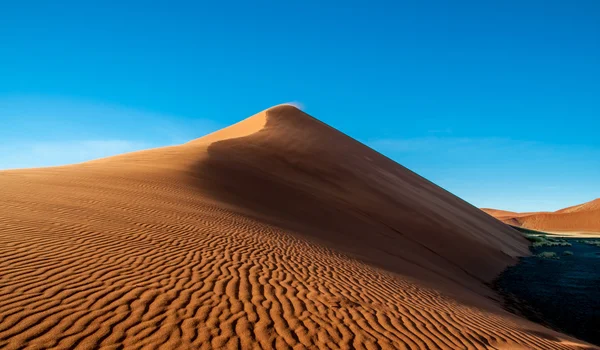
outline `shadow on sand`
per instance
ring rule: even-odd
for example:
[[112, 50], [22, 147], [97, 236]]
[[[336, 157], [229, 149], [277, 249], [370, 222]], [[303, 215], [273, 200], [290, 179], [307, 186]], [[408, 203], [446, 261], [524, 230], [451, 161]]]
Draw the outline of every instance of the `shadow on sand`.
[[507, 308], [532, 320], [594, 344], [600, 345], [600, 332], [598, 327], [600, 323], [600, 247], [593, 244], [594, 239], [565, 239], [572, 246], [544, 246], [532, 248], [533, 256], [520, 259], [519, 264], [509, 268], [497, 279], [495, 286], [505, 297]]

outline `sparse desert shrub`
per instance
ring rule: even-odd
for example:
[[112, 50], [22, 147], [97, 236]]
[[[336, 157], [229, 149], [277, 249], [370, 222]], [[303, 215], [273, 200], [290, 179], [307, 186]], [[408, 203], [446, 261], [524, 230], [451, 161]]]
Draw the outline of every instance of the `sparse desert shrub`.
[[537, 255], [538, 257], [548, 259], [559, 259], [559, 258], [555, 252], [551, 252], [545, 251]]
[[582, 241], [587, 244], [592, 245], [599, 247], [600, 247], [600, 240], [590, 240], [586, 241]]
[[525, 235], [526, 239], [527, 239], [531, 242], [535, 243], [538, 242], [545, 242], [546, 240], [543, 236], [533, 235]]
[[563, 239], [546, 237], [537, 237], [543, 239], [533, 242], [533, 247], [550, 246], [571, 246], [572, 244]]
[[579, 240], [576, 240], [576, 242], [600, 247], [600, 240], [588, 240], [583, 239]]

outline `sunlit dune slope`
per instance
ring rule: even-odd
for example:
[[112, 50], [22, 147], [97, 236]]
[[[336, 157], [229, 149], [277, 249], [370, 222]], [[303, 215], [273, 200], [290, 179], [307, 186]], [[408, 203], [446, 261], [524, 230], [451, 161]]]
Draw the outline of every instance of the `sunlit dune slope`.
[[499, 210], [489, 209], [481, 209], [489, 214], [506, 223], [517, 226], [538, 230], [554, 232], [593, 232], [600, 233], [600, 198], [592, 201], [553, 212], [516, 213]]
[[527, 254], [527, 244], [520, 234], [456, 197], [361, 144], [291, 106], [276, 106], [230, 127], [184, 145], [143, 151], [70, 166], [0, 172], [0, 347], [8, 349], [39, 348], [221, 348], [424, 349], [529, 348], [549, 349], [572, 348], [583, 343], [509, 314], [500, 307], [500, 299], [485, 285], [518, 256]]

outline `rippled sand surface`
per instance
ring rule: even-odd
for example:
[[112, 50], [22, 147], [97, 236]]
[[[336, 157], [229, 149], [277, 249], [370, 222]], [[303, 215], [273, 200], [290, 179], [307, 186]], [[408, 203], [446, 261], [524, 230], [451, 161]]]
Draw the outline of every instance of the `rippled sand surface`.
[[144, 151], [70, 166], [0, 172], [0, 347], [7, 349], [119, 349], [123, 348], [190, 349], [316, 349], [561, 349], [586, 347], [583, 343], [508, 313], [500, 307], [501, 299], [485, 285], [527, 250], [527, 242], [515, 231], [417, 175], [293, 107], [277, 106], [221, 131], [183, 145]]

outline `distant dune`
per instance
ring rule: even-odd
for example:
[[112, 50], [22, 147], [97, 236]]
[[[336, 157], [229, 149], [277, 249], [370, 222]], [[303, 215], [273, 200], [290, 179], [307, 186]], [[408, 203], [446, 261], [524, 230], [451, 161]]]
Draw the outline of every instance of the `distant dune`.
[[519, 233], [403, 167], [290, 105], [282, 105], [267, 110], [228, 128], [183, 145], [137, 152], [70, 166], [0, 172], [0, 347], [8, 349], [135, 348], [320, 349], [562, 349], [584, 347], [583, 343], [502, 310], [500, 298], [486, 285], [500, 272], [528, 252], [527, 242]]
[[506, 223], [531, 229], [552, 232], [556, 232], [575, 233], [579, 232], [584, 233], [600, 233], [600, 198], [583, 204], [570, 207], [553, 212], [541, 212], [519, 213], [493, 209], [483, 208], [482, 210], [489, 214]]

